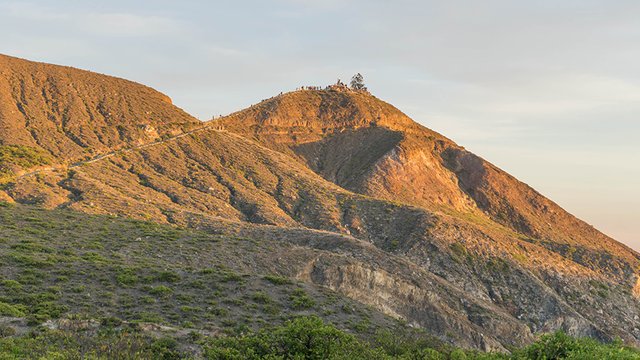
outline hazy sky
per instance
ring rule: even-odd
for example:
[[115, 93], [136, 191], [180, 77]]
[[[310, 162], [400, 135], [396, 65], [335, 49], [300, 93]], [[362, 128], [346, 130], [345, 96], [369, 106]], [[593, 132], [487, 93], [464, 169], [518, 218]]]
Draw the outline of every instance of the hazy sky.
[[419, 122], [443, 134], [508, 171], [597, 228], [640, 250], [640, 1], [543, 0], [511, 1], [306, 0], [216, 1], [119, 0], [101, 1], [0, 1], [0, 53], [26, 58], [74, 66], [131, 79], [157, 88], [173, 98], [174, 103], [202, 119], [234, 111], [260, 100], [301, 85], [329, 84], [361, 71], [372, 93], [393, 104]]

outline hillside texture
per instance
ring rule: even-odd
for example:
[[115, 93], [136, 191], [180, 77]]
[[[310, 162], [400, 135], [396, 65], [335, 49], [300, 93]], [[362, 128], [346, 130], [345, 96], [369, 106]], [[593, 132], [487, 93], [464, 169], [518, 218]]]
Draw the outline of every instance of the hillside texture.
[[[638, 254], [580, 221], [526, 185], [444, 137], [412, 121], [400, 111], [365, 92], [342, 90], [306, 90], [281, 95], [221, 119], [203, 125], [170, 104], [165, 96], [138, 84], [86, 72], [4, 57], [1, 84], [10, 84], [2, 95], [0, 146], [27, 149], [26, 155], [9, 155], [2, 165], [15, 170], [0, 192], [6, 201], [94, 214], [138, 219], [176, 226], [198, 232], [251, 239], [253, 252], [238, 246], [238, 262], [251, 268], [251, 273], [269, 273], [297, 279], [308, 286], [327, 289], [422, 329], [444, 341], [468, 348], [503, 351], [533, 341], [537, 334], [562, 329], [570, 334], [608, 340], [619, 337], [631, 344], [640, 344], [640, 313], [638, 277]], [[209, 266], [228, 254], [216, 253], [219, 245], [191, 245], [187, 239], [176, 239], [185, 245], [181, 253], [194, 269]], [[59, 84], [64, 80], [85, 91], [63, 91], [56, 97], [45, 96], [51, 80]], [[160, 244], [140, 238], [134, 251], [163, 251]], [[61, 112], [62, 99], [69, 99], [64, 108], [85, 110]], [[100, 101], [114, 107], [105, 113], [100, 111]], [[177, 253], [160, 255], [159, 265]]]
[[173, 105], [169, 97], [148, 87], [125, 80], [67, 67], [25, 61], [0, 54], [0, 142], [4, 145], [19, 145], [48, 152], [59, 162], [74, 162], [121, 147], [144, 143], [171, 134], [177, 134], [199, 122]]

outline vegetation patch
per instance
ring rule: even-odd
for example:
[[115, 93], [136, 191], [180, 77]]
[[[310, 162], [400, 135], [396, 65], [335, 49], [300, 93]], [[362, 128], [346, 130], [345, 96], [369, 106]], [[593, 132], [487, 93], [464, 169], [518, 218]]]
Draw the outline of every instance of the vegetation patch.
[[275, 285], [287, 285], [292, 283], [292, 281], [288, 278], [276, 275], [267, 275], [262, 278], [269, 282]]
[[15, 176], [15, 168], [28, 169], [37, 166], [52, 164], [50, 155], [42, 150], [31, 147], [19, 145], [0, 145], [0, 183], [4, 183], [12, 180], [13, 176]]
[[[274, 240], [242, 241], [240, 250], [236, 237], [106, 216], [94, 216], [66, 210], [47, 210], [16, 204], [6, 207], [0, 206], [0, 240], [0, 299], [3, 315], [21, 318], [33, 329], [49, 320], [56, 322], [79, 316], [88, 319], [118, 319], [123, 322], [155, 323], [179, 329], [187, 327], [194, 330], [218, 329], [227, 334], [257, 330], [268, 324], [278, 324], [304, 314], [316, 314], [345, 330], [360, 322], [373, 311], [335, 293], [296, 282], [286, 277], [252, 272], [254, 268], [237, 266], [247, 261], [248, 254], [261, 254], [264, 246], [277, 251], [283, 244]], [[376, 313], [369, 334], [381, 327], [395, 326], [393, 320]], [[350, 313], [341, 312], [342, 307], [359, 309]]]
[[25, 307], [20, 305], [13, 305], [2, 302], [0, 302], [0, 316], [21, 317], [25, 316]]

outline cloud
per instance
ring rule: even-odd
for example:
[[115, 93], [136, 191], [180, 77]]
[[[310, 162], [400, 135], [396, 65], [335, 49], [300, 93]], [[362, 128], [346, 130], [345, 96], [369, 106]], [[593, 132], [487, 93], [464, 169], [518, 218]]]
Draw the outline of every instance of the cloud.
[[66, 20], [70, 18], [69, 14], [56, 12], [55, 10], [29, 2], [2, 2], [0, 5], [0, 12], [5, 16], [18, 19], [41, 21], [62, 20]]
[[85, 36], [89, 33], [105, 36], [126, 37], [145, 37], [157, 35], [178, 35], [182, 33], [183, 27], [178, 21], [170, 18], [152, 15], [143, 15], [127, 12], [97, 12], [80, 9], [74, 9], [51, 7], [30, 2], [1, 2], [0, 7], [0, 16], [23, 20], [29, 24], [41, 28], [47, 26], [54, 32], [66, 29], [73, 29], [80, 35]]
[[316, 0], [279, 0], [279, 2], [288, 5], [292, 5], [312, 10], [329, 11], [338, 9], [343, 8], [349, 4], [357, 2], [352, 0], [324, 0], [320, 1]]
[[98, 34], [114, 36], [139, 37], [169, 34], [175, 35], [182, 30], [177, 22], [171, 19], [157, 16], [146, 16], [127, 13], [88, 13], [79, 15], [79, 22], [82, 27]]
[[217, 45], [205, 45], [204, 48], [206, 53], [213, 56], [235, 56], [233, 57], [242, 56], [248, 56], [248, 53], [242, 50], [234, 48]]

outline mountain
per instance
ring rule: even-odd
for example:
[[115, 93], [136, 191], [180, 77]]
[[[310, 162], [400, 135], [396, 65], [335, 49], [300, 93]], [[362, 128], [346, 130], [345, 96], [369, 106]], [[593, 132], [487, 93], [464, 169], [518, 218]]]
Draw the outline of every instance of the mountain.
[[[435, 211], [452, 211], [486, 217], [516, 232], [541, 241], [553, 251], [563, 251], [562, 246], [579, 248], [578, 257], [587, 257], [611, 251], [632, 261], [636, 256], [630, 249], [611, 239], [570, 214], [528, 186], [481, 158], [469, 152], [443, 136], [414, 122], [399, 110], [365, 92], [355, 92], [338, 86], [332, 90], [294, 92], [275, 97], [220, 121], [226, 129], [257, 141], [262, 145], [291, 155], [326, 179], [348, 190], [373, 197], [409, 204]], [[625, 275], [631, 275], [634, 269], [626, 269]]]
[[[326, 289], [422, 329], [444, 341], [468, 348], [503, 351], [532, 341], [537, 334], [562, 329], [571, 334], [609, 340], [617, 336], [632, 344], [640, 344], [639, 254], [590, 227], [518, 180], [448, 139], [416, 123], [394, 107], [365, 92], [336, 87], [288, 92], [217, 120], [202, 124], [170, 103], [167, 97], [141, 85], [90, 72], [2, 57], [0, 103], [2, 166], [9, 169], [0, 197], [7, 201], [47, 208], [139, 219], [211, 234], [230, 234], [266, 245], [252, 250], [249, 269], [254, 275], [269, 272], [296, 279], [310, 286]], [[150, 245], [146, 251], [161, 254], [163, 250]], [[184, 253], [193, 259], [195, 248]], [[281, 247], [274, 255], [271, 243]]]

